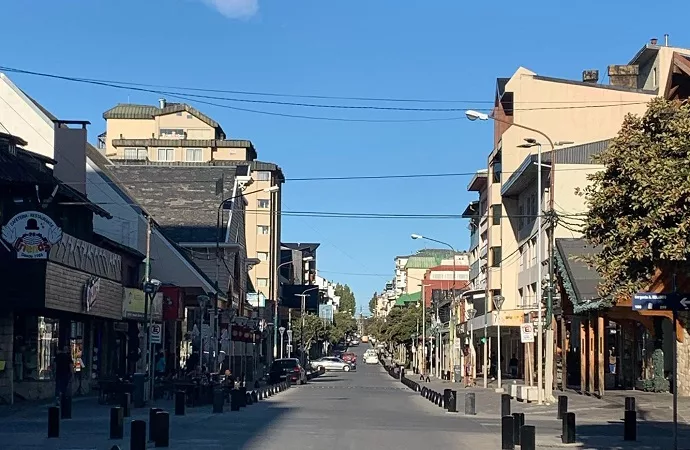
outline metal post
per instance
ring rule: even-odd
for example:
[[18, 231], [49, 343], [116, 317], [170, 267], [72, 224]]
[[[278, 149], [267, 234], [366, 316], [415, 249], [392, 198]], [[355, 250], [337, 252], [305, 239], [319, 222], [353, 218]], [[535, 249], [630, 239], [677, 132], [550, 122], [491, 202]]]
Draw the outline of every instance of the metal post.
[[538, 404], [543, 404], [543, 370], [542, 366], [543, 350], [543, 332], [541, 302], [543, 293], [542, 292], [542, 231], [541, 221], [542, 209], [542, 149], [541, 144], [537, 144], [538, 151], [537, 158], [537, 216], [536, 218], [537, 228], [537, 318], [538, 322], [537, 329], [538, 334], [537, 339], [537, 373], [538, 395]]
[[422, 356], [421, 375], [426, 375], [426, 318], [425, 314], [426, 309], [425, 292], [424, 286], [422, 284], [422, 293], [421, 297], [422, 305]]
[[[677, 418], [678, 410], [678, 384], [677, 377], [678, 373], [677, 366], [678, 349], [677, 346], [677, 324], [678, 316], [677, 311], [674, 307], [673, 314], [673, 434], [674, 450], [678, 450], [678, 422]], [[675, 290], [675, 274], [674, 276], [674, 292]]]
[[301, 297], [301, 322], [300, 339], [301, 353], [300, 358], [301, 364], [304, 368], [305, 362], [305, 350], [304, 343], [305, 321], [306, 299], [306, 294], [302, 292]]
[[488, 387], [488, 330], [488, 323], [489, 305], [488, 294], [485, 297], [484, 322], [484, 341], [483, 364], [483, 387], [486, 388]]
[[[149, 311], [149, 301], [151, 301], [151, 295], [145, 292], [144, 305], [144, 326], [145, 330], [144, 335], [144, 371], [145, 373], [149, 372], [151, 354], [149, 346], [150, 319], [153, 315], [152, 311]], [[150, 273], [150, 263], [151, 253], [150, 249], [151, 245], [151, 235], [152, 231], [151, 218], [147, 216], [146, 254], [145, 273], [145, 282], [149, 284], [151, 280]], [[144, 400], [149, 400], [145, 390], [144, 395]], [[152, 395], [151, 389], [148, 394]]]
[[498, 386], [496, 389], [497, 392], [503, 392], [502, 381], [502, 376], [501, 371], [502, 373], [501, 360], [501, 338], [500, 315], [500, 308], [497, 308], [496, 322], [497, 326], [497, 374]]

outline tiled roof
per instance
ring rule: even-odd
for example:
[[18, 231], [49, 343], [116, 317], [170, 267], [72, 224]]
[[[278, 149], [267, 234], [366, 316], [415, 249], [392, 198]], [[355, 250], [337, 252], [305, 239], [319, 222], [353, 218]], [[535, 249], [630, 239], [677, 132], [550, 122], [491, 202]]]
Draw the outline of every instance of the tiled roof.
[[416, 303], [420, 301], [421, 299], [421, 291], [419, 292], [408, 294], [403, 294], [399, 297], [396, 300], [395, 306], [404, 306], [411, 303]]
[[121, 103], [103, 113], [103, 119], [152, 119], [157, 116], [165, 115], [180, 112], [188, 112], [213, 128], [221, 128], [219, 123], [189, 105], [182, 103], [170, 103], [164, 108], [160, 108], [156, 106]]
[[437, 266], [441, 264], [442, 258], [437, 256], [411, 256], [408, 260], [405, 269], [428, 269]]

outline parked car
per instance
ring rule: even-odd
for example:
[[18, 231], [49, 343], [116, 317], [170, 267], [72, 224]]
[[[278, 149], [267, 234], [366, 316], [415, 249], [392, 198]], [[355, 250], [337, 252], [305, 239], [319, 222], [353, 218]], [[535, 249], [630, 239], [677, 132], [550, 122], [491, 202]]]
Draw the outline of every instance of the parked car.
[[355, 369], [354, 365], [340, 358], [332, 357], [324, 357], [315, 360], [312, 362], [313, 366], [320, 370], [322, 369], [326, 371], [341, 371], [348, 372]]
[[378, 364], [379, 360], [377, 355], [375, 354], [377, 353], [372, 353], [368, 354], [364, 354], [364, 363], [367, 364]]
[[339, 357], [342, 359], [346, 362], [353, 364], [356, 364], [357, 358], [356, 354], [352, 352], [345, 352]]
[[283, 381], [290, 380], [290, 381], [301, 385], [306, 383], [307, 378], [305, 369], [301, 366], [299, 360], [295, 358], [285, 358], [281, 359], [276, 359], [272, 364], [269, 373], [269, 378], [271, 385]]

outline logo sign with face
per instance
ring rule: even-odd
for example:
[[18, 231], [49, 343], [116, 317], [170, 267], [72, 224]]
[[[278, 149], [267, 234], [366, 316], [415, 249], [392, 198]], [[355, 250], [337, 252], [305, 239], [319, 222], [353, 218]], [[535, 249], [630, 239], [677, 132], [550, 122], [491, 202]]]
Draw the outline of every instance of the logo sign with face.
[[3, 240], [9, 244], [16, 252], [18, 259], [46, 259], [50, 251], [51, 247], [61, 241], [62, 237], [62, 231], [51, 218], [42, 213], [34, 211], [27, 211], [15, 215], [6, 225], [2, 226], [1, 235]]

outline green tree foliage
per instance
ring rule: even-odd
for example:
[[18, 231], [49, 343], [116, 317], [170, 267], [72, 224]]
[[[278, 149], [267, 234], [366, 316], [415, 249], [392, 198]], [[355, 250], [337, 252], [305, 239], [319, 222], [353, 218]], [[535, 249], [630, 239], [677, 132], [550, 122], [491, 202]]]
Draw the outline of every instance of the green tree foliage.
[[381, 335], [383, 327], [385, 324], [384, 318], [378, 317], [370, 317], [365, 319], [364, 324], [364, 331], [366, 335], [373, 337], [377, 339], [381, 339]]
[[671, 101], [660, 98], [652, 101], [643, 117], [629, 115], [625, 120], [619, 133], [607, 150], [596, 157], [595, 162], [603, 164], [605, 169], [588, 177], [593, 183], [583, 190], [589, 207], [583, 231], [584, 235], [592, 244], [601, 248], [601, 252], [587, 260], [603, 278], [599, 295], [617, 298], [645, 289], [657, 269], [672, 272], [685, 266], [689, 255], [690, 207], [690, 104]]
[[338, 311], [334, 313], [333, 323], [329, 331], [329, 339], [333, 344], [343, 341], [345, 337], [354, 333], [357, 329], [357, 321], [347, 312]]
[[[411, 305], [403, 308], [394, 308], [386, 318], [385, 324], [382, 326], [380, 339], [396, 344], [410, 341], [412, 335], [417, 333], [417, 324], [419, 323], [420, 335], [422, 330], [422, 308]], [[431, 315], [427, 309], [426, 319], [427, 323], [427, 329], [429, 328]]]
[[[306, 314], [304, 317], [304, 346], [307, 352], [308, 352], [314, 342], [321, 340], [325, 340], [329, 338], [330, 329], [330, 325], [321, 318], [314, 314]], [[295, 317], [291, 323], [291, 328], [293, 331], [293, 343], [300, 346], [302, 334], [302, 319], [299, 317]]]
[[346, 284], [342, 285], [338, 283], [335, 288], [335, 295], [340, 297], [339, 311], [348, 312], [354, 316], [356, 312], [356, 302], [355, 297], [349, 286]]
[[378, 295], [375, 291], [374, 293], [368, 304], [369, 310], [371, 314], [375, 314], [376, 310], [377, 299]]

